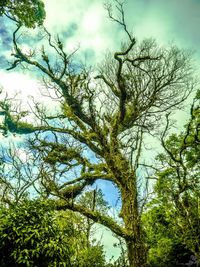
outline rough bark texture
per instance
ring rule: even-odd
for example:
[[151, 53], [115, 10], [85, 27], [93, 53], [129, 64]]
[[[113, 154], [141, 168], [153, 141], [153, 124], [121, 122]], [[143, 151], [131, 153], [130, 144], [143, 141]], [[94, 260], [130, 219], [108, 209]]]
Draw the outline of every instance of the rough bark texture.
[[128, 235], [125, 239], [127, 247], [130, 267], [139, 267], [137, 266], [145, 267], [147, 262], [147, 252], [145, 248], [145, 242], [142, 228], [141, 219], [139, 212], [138, 201], [138, 195], [137, 178], [134, 171], [130, 167], [128, 162], [121, 154], [116, 148], [113, 153], [115, 154], [111, 154], [106, 158], [110, 159], [106, 162], [112, 171], [114, 176], [116, 177], [115, 179], [119, 181], [119, 186], [121, 193], [122, 207], [120, 215], [123, 219], [124, 223], [124, 227]]
[[142, 266], [140, 267], [146, 266], [146, 259], [147, 257], [145, 247], [145, 241], [143, 235], [143, 233], [141, 227], [140, 215], [138, 213], [137, 193], [135, 192], [136, 188], [135, 189], [134, 181], [129, 179], [128, 183], [127, 184], [127, 188], [123, 190], [122, 195], [122, 200], [123, 204], [122, 209], [122, 216], [124, 220], [125, 226], [128, 232], [132, 233], [132, 237], [130, 240], [126, 238], [126, 242], [128, 251], [128, 256], [130, 264], [131, 267]]
[[126, 177], [126, 187], [122, 189], [121, 193], [122, 197], [122, 206], [121, 215], [124, 221], [125, 227], [126, 230], [131, 234], [131, 238], [130, 239], [126, 239], [126, 243], [127, 245], [129, 262], [131, 267], [142, 266], [140, 267], [146, 266], [147, 253], [145, 249], [145, 242], [142, 229], [141, 226], [140, 215], [138, 212], [138, 205], [137, 194], [136, 179], [134, 173], [131, 173], [129, 177]]

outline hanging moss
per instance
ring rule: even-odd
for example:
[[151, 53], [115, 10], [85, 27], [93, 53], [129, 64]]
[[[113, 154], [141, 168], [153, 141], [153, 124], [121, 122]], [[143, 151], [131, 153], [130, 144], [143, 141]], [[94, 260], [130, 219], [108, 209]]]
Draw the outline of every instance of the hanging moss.
[[18, 122], [14, 121], [10, 115], [8, 115], [5, 117], [5, 121], [4, 121], [6, 132], [8, 131], [12, 133], [21, 134], [25, 134], [32, 133], [36, 130], [35, 129], [31, 124], [24, 122]]

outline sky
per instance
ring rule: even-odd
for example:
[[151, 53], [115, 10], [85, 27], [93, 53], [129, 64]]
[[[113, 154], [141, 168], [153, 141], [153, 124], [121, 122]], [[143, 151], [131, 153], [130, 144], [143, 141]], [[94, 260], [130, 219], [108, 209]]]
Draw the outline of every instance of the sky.
[[[109, 51], [113, 52], [119, 50], [121, 43], [127, 40], [127, 38], [120, 26], [108, 19], [107, 13], [104, 7], [105, 0], [68, 0], [66, 5], [66, 0], [49, 1], [51, 0], [44, 0], [46, 8], [46, 15], [45, 25], [48, 30], [55, 36], [59, 35], [65, 46], [65, 51], [70, 52], [79, 47], [77, 54], [83, 62], [94, 67], [100, 64], [105, 54]], [[195, 62], [198, 70], [200, 59], [200, 36], [199, 32], [200, 18], [199, 14], [200, 10], [200, 0], [127, 0], [125, 6], [125, 15], [128, 28], [138, 40], [151, 37], [155, 38], [160, 45], [167, 45], [173, 42], [177, 46], [193, 50]], [[17, 68], [9, 72], [5, 70], [6, 66], [7, 60], [12, 61], [11, 52], [12, 49], [11, 34], [14, 27], [6, 20], [0, 24], [0, 47], [1, 51], [0, 56], [0, 76], [1, 74], [0, 86], [3, 86], [13, 96], [15, 91], [20, 92], [23, 99], [27, 99], [29, 95], [33, 95], [36, 99], [40, 99], [40, 86], [37, 79], [34, 79], [33, 73], [29, 72], [24, 73]], [[27, 39], [28, 43], [23, 46], [25, 47], [29, 45], [34, 48], [34, 42], [31, 42], [34, 31], [30, 31]], [[114, 0], [109, 2], [113, 4], [114, 9]]]
[[[121, 42], [126, 41], [127, 37], [122, 30], [120, 26], [109, 20], [107, 13], [104, 7], [105, 1], [99, 0], [58, 0], [54, 1], [48, 0], [44, 0], [46, 8], [46, 15], [45, 26], [54, 36], [59, 35], [64, 44], [65, 49], [68, 53], [79, 47], [78, 54], [82, 61], [89, 65], [98, 66], [108, 51], [114, 52], [120, 49]], [[194, 51], [194, 64], [198, 76], [200, 61], [200, 35], [199, 31], [200, 19], [200, 0], [127, 0], [124, 7], [125, 11], [125, 16], [128, 28], [133, 33], [137, 40], [154, 37], [160, 45], [167, 45], [173, 43], [180, 47]], [[31, 102], [32, 96], [38, 101], [46, 101], [46, 106], [49, 100], [41, 98], [41, 86], [35, 76], [31, 72], [27, 72], [17, 69], [10, 71], [6, 71], [6, 61], [11, 59], [10, 55], [12, 48], [11, 37], [11, 32], [14, 26], [10, 24], [7, 20], [1, 22], [0, 31], [0, 85], [7, 93], [10, 98], [18, 92], [17, 99], [21, 98], [25, 108], [29, 108]], [[114, 240], [108, 232], [105, 236], [104, 241], [110, 254], [115, 253], [111, 245]], [[177, 118], [179, 122], [179, 128], [183, 125], [186, 118], [185, 114], [181, 113], [177, 114]], [[109, 187], [104, 186], [105, 193], [109, 196], [110, 192]], [[28, 44], [34, 46], [34, 41], [29, 40]], [[29, 32], [28, 39], [36, 33]], [[0, 141], [6, 142], [2, 136]], [[110, 1], [114, 7], [114, 1]], [[1, 96], [5, 98], [5, 93]], [[10, 136], [10, 140], [14, 137]]]
[[[179, 46], [199, 50], [200, 36], [198, 26], [200, 22], [199, 12], [200, 10], [200, 0], [194, 0], [127, 0], [125, 6], [125, 14], [127, 23], [130, 30], [135, 34], [136, 38], [143, 39], [143, 38], [154, 37], [158, 42], [166, 44], [173, 41]], [[109, 20], [103, 5], [106, 1], [98, 0], [88, 0], [82, 1], [78, 0], [68, 1], [67, 6], [65, 0], [51, 1], [45, 0], [47, 15], [45, 25], [54, 32], [62, 32], [66, 36], [66, 46], [67, 48], [80, 43], [82, 50], [94, 50], [90, 53], [95, 55], [95, 59], [101, 57], [104, 52], [108, 49], [112, 51], [119, 48], [121, 43], [126, 37], [117, 25]], [[109, 1], [112, 3], [115, 1]]]

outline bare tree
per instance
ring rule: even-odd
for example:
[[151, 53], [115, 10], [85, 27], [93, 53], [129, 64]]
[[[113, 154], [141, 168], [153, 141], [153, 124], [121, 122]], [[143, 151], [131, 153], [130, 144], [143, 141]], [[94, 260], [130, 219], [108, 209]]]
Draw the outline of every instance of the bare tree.
[[[167, 49], [160, 47], [152, 40], [144, 40], [139, 44], [128, 30], [125, 21], [123, 4], [116, 0], [116, 6], [119, 17], [113, 15], [111, 6], [106, 6], [110, 19], [120, 24], [128, 37], [127, 43], [123, 44], [120, 51], [106, 57], [94, 77], [93, 72], [83, 67], [77, 67], [73, 62], [73, 54], [68, 55], [64, 50], [62, 43], [59, 38], [53, 42], [51, 35], [45, 30], [49, 45], [56, 52], [56, 63], [53, 65], [53, 60], [43, 48], [40, 60], [34, 57], [34, 53], [25, 54], [20, 47], [17, 37], [20, 30], [20, 24], [13, 34], [14, 50], [13, 55], [16, 59], [10, 69], [20, 65], [35, 67], [43, 76], [43, 80], [49, 90], [55, 90], [59, 100], [60, 111], [55, 114], [47, 114], [37, 107], [41, 125], [31, 125], [13, 117], [9, 108], [3, 108], [4, 123], [1, 127], [2, 130], [21, 134], [26, 133], [35, 133], [35, 137], [30, 140], [30, 147], [39, 154], [44, 166], [41, 173], [41, 182], [46, 189], [47, 195], [56, 196], [58, 209], [69, 209], [80, 213], [93, 220], [107, 227], [116, 234], [124, 239], [127, 245], [129, 262], [131, 267], [146, 266], [146, 250], [141, 220], [141, 198], [140, 191], [141, 177], [139, 165], [144, 147], [148, 142], [147, 135], [155, 135], [162, 124], [166, 113], [177, 109], [194, 89], [195, 83], [192, 77], [192, 71], [189, 54], [178, 49], [174, 46]], [[97, 180], [109, 181], [117, 187], [120, 193], [122, 205], [120, 215], [123, 221], [122, 225], [110, 217], [94, 209], [90, 209], [77, 203], [76, 199], [84, 190], [95, 184]]]
[[40, 188], [38, 181], [38, 177], [41, 170], [41, 166], [34, 169], [34, 163], [36, 163], [37, 159], [35, 156], [33, 161], [33, 158], [31, 154], [26, 151], [22, 148], [17, 147], [12, 143], [10, 143], [8, 148], [2, 146], [0, 152], [0, 159], [1, 163], [0, 168], [0, 183], [1, 187], [0, 194], [0, 200], [1, 204], [10, 206], [14, 206], [26, 198], [30, 192], [37, 192], [37, 195], [42, 195], [42, 190]]

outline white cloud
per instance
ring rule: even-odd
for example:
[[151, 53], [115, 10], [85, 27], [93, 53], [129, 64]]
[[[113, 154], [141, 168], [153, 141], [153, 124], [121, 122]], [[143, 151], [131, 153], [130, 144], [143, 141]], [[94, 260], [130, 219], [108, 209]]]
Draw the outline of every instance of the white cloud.
[[7, 148], [9, 148], [11, 144], [15, 143], [18, 144], [22, 143], [24, 140], [24, 136], [20, 135], [7, 134], [9, 135], [5, 137], [6, 136], [3, 136], [0, 132], [0, 147]]
[[30, 76], [31, 75], [15, 72], [8, 72], [0, 71], [0, 86], [2, 86], [4, 90], [3, 91], [7, 93], [8, 93], [9, 97], [14, 97], [16, 93], [18, 93], [21, 99], [27, 99], [30, 95], [36, 97], [34, 98], [38, 98], [40, 94], [38, 82]]
[[84, 8], [88, 5], [89, 1], [84, 1], [76, 0], [72, 1], [60, 0], [54, 1], [44, 0], [46, 12], [47, 16], [46, 15], [45, 26], [50, 30], [55, 30], [57, 33], [62, 27], [62, 29], [67, 28], [67, 27], [71, 22], [72, 21], [79, 21], [79, 19], [83, 16]]
[[44, 0], [46, 8], [47, 16], [45, 24], [49, 31], [54, 34], [58, 34], [69, 31], [71, 25], [77, 25], [77, 29], [73, 31], [73, 35], [68, 37], [64, 40], [65, 48], [67, 52], [72, 50], [80, 46], [80, 52], [84, 53], [84, 51], [89, 50], [94, 52], [95, 56], [92, 63], [100, 61], [103, 55], [109, 47], [111, 50], [114, 46], [115, 49], [121, 42], [115, 38], [117, 33], [117, 29], [115, 27], [113, 30], [113, 24], [109, 21], [107, 17], [107, 13], [103, 6], [104, 0], [100, 1], [96, 0], [94, 1], [88, 0], [84, 1], [78, 0], [70, 1], [66, 4], [66, 0], [50, 1]]
[[[47, 87], [46, 89], [44, 85], [42, 85], [41, 80], [37, 79], [37, 77], [31, 76], [30, 73], [26, 72], [26, 74], [21, 72], [10, 72], [0, 71], [0, 86], [3, 90], [3, 92], [1, 96], [1, 100], [7, 94], [9, 99], [15, 98], [14, 100], [18, 101], [22, 100], [23, 104], [25, 105], [33, 99], [37, 101], [38, 102], [44, 102], [44, 104], [48, 104], [50, 102], [55, 102], [48, 96]], [[55, 98], [55, 93], [51, 90], [52, 92], [51, 96]]]
[[100, 29], [101, 25], [101, 20], [102, 14], [95, 8], [97, 7], [92, 7], [84, 14], [82, 24], [81, 24], [83, 31], [90, 33], [96, 34]]

